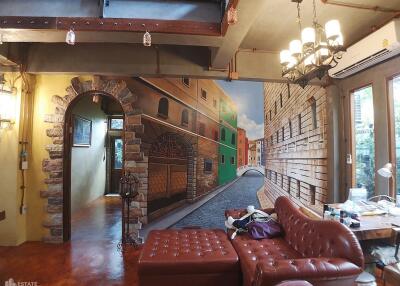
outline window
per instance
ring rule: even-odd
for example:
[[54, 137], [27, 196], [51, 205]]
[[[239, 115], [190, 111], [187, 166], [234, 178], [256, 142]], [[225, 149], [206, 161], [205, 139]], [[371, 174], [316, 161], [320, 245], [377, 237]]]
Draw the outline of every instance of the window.
[[284, 135], [284, 127], [281, 128], [282, 132], [282, 142], [285, 140]]
[[273, 140], [273, 136], [272, 134], [270, 138], [271, 142], [271, 146], [272, 145], [274, 144]]
[[169, 103], [167, 98], [162, 98], [159, 100], [158, 111], [158, 116], [165, 118], [169, 117], [168, 116], [168, 109]]
[[312, 185], [310, 185], [310, 203], [311, 205], [315, 205], [316, 201], [315, 194], [316, 196], [316, 187]]
[[224, 141], [226, 140], [226, 137], [225, 130], [226, 129], [222, 128], [221, 133], [221, 140]]
[[312, 128], [315, 129], [317, 128], [317, 108], [316, 101], [314, 97], [312, 97], [311, 102], [311, 108], [312, 124]]
[[213, 130], [213, 137], [215, 141], [218, 141], [219, 139], [219, 135], [217, 130]]
[[279, 130], [277, 130], [276, 133], [276, 143], [279, 143]]
[[125, 119], [121, 118], [110, 117], [109, 120], [109, 129], [112, 130], [123, 130], [124, 120]]
[[298, 134], [301, 135], [302, 133], [302, 121], [301, 114], [298, 114]]
[[204, 136], [205, 136], [205, 124], [203, 123], [199, 123], [199, 135]]
[[207, 92], [203, 89], [201, 89], [201, 97], [203, 100], [207, 100]]
[[119, 138], [114, 140], [114, 164], [113, 168], [116, 169], [122, 169], [123, 165], [123, 140]]
[[232, 156], [230, 162], [231, 160], [231, 165], [234, 165], [235, 163], [235, 158], [236, 157]]
[[212, 159], [204, 159], [204, 173], [211, 173], [212, 171], [213, 163]]
[[185, 87], [190, 87], [190, 79], [187, 77], [183, 77], [182, 80], [183, 85], [187, 86]]
[[225, 155], [222, 154], [221, 157], [221, 164], [225, 164]]
[[292, 122], [293, 121], [289, 120], [289, 137], [292, 138]]
[[287, 177], [287, 191], [290, 195], [291, 185], [291, 178], [289, 177]]
[[236, 144], [236, 136], [233, 132], [231, 139], [231, 144], [234, 145]]
[[213, 99], [213, 107], [216, 108], [217, 108], [217, 100], [215, 99]]
[[274, 115], [278, 114], [277, 113], [277, 103], [275, 100], [274, 105]]
[[270, 109], [269, 113], [270, 121], [272, 121], [272, 111]]
[[288, 94], [288, 98], [289, 100], [291, 96], [290, 85], [291, 84], [287, 83], [287, 90]]
[[[396, 184], [395, 189], [396, 187], [396, 194], [400, 195], [400, 136], [400, 75], [392, 79], [389, 84], [389, 89], [391, 96], [392, 103], [391, 105], [392, 107], [391, 114], [393, 114], [392, 123], [393, 128], [394, 126], [394, 138], [391, 138], [393, 146], [391, 158], [391, 162], [395, 162], [394, 167], [395, 172], [396, 170], [396, 181], [395, 179]], [[391, 193], [387, 195], [392, 195]]]
[[280, 108], [284, 107], [283, 106], [283, 97], [281, 92], [280, 97]]
[[367, 188], [368, 196], [374, 195], [375, 160], [375, 150], [374, 127], [374, 112], [373, 99], [372, 86], [368, 86], [357, 90], [352, 93], [352, 117], [353, 145], [352, 147], [355, 160], [353, 166], [353, 177], [355, 180], [353, 183], [354, 186]]
[[189, 121], [188, 110], [184, 109], [182, 112], [181, 119], [181, 124], [184, 126], [188, 126]]
[[301, 185], [299, 180], [297, 180], [297, 195], [296, 193], [297, 198], [300, 198], [301, 190]]

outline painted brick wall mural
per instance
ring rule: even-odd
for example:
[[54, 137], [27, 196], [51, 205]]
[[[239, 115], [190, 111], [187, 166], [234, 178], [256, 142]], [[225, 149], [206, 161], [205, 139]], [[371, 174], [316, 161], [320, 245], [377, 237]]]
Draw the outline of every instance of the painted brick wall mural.
[[323, 205], [327, 199], [327, 151], [326, 120], [326, 92], [323, 87], [315, 86], [306, 86], [303, 90], [300, 86], [282, 83], [265, 83], [264, 90], [265, 144], [266, 157], [265, 194], [273, 201], [279, 196], [287, 196], [298, 205], [306, 206], [318, 212], [322, 212]]

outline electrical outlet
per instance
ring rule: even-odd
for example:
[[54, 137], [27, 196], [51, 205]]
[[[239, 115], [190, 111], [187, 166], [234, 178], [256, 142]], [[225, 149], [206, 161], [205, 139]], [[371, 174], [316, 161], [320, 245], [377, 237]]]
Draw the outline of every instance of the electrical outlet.
[[28, 161], [22, 161], [21, 164], [21, 170], [27, 170], [28, 168]]

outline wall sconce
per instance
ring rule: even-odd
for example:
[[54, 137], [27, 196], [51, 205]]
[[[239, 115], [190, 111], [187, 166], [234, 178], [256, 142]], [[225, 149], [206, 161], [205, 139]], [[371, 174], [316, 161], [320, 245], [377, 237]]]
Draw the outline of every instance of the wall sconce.
[[5, 88], [5, 82], [4, 74], [0, 74], [0, 129], [11, 129], [15, 121], [16, 96], [13, 93], [13, 89], [9, 90]]

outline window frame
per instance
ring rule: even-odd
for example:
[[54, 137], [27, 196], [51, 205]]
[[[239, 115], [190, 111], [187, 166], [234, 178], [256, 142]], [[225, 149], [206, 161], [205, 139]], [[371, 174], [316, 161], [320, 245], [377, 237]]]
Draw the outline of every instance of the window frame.
[[[182, 83], [184, 86], [189, 88], [190, 86], [190, 78], [188, 77], [182, 77]], [[186, 85], [185, 80], [186, 78], [188, 81], [188, 82]]]
[[[120, 132], [124, 131], [125, 123], [124, 116], [122, 115], [112, 115], [108, 116], [108, 124], [107, 122], [108, 127], [108, 131], [116, 131]], [[111, 123], [112, 119], [122, 119], [123, 121], [123, 125], [122, 129], [114, 129], [111, 127], [112, 125]]]
[[[207, 91], [205, 89], [201, 88], [201, 92], [200, 96], [202, 100], [207, 101]], [[206, 97], [203, 96], [204, 94], [205, 96]]]
[[[349, 133], [350, 131], [349, 141], [349, 150], [352, 157], [352, 162], [350, 170], [351, 174], [350, 179], [350, 188], [356, 187], [356, 165], [355, 161], [356, 157], [355, 142], [355, 137], [354, 114], [354, 93], [359, 90], [369, 87], [373, 88], [372, 89], [372, 99], [374, 99], [374, 89], [373, 82], [369, 82], [358, 87], [352, 89], [348, 91], [349, 108], [350, 126]], [[376, 172], [377, 165], [376, 158], [376, 141], [374, 137], [374, 151], [375, 151], [374, 158], [374, 162], [375, 168], [374, 172]], [[376, 194], [376, 189], [377, 177], [375, 173], [374, 180], [374, 194]], [[374, 115], [374, 135], [376, 135], [375, 112]]]
[[[189, 111], [187, 109], [183, 109], [181, 113], [181, 126], [188, 127], [189, 125]], [[187, 120], [184, 123], [184, 118]], [[186, 117], [184, 117], [184, 115], [185, 113]]]
[[397, 168], [400, 168], [400, 166], [397, 166], [396, 155], [395, 129], [394, 106], [394, 100], [393, 87], [392, 83], [394, 79], [400, 77], [400, 72], [396, 73], [386, 77], [386, 89], [387, 103], [388, 137], [389, 160], [393, 165], [393, 170], [392, 168], [393, 173], [392, 178], [389, 182], [389, 196], [396, 198], [397, 192], [396, 186], [397, 184]]
[[[161, 97], [158, 102], [157, 116], [158, 116], [164, 119], [167, 119], [169, 115], [169, 101], [167, 97]], [[165, 100], [166, 102], [166, 114], [160, 112], [160, 105], [162, 100]]]
[[[203, 169], [203, 173], [208, 174], [212, 174], [213, 172], [213, 160], [209, 158], [204, 158]], [[206, 170], [206, 163], [211, 163], [211, 168], [210, 170]]]

